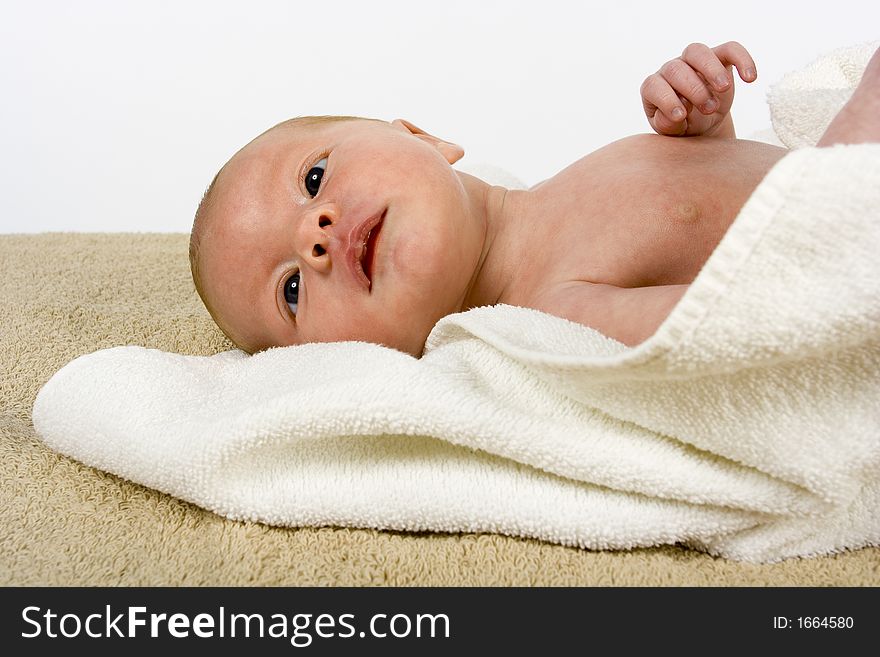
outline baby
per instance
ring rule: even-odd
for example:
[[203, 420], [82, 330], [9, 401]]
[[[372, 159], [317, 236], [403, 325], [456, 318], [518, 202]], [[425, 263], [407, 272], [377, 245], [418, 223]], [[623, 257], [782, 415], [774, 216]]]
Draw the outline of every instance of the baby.
[[[644, 110], [655, 133], [616, 140], [528, 190], [508, 190], [451, 168], [464, 154], [462, 147], [433, 136], [405, 120], [385, 121], [352, 117], [304, 117], [286, 121], [264, 132], [235, 154], [218, 172], [197, 209], [189, 255], [196, 289], [219, 327], [236, 346], [251, 354], [273, 347], [315, 342], [357, 340], [386, 345], [419, 357], [431, 328], [444, 316], [479, 306], [503, 303], [532, 308], [584, 324], [631, 347], [651, 336], [678, 302], [756, 186], [787, 150], [762, 143], [736, 139], [730, 110], [734, 95], [733, 66], [745, 83], [756, 80], [756, 63], [741, 44], [732, 41], [713, 48], [695, 42], [645, 80], [640, 89]], [[879, 140], [880, 58], [875, 53], [856, 92], [825, 133], [819, 146]]]

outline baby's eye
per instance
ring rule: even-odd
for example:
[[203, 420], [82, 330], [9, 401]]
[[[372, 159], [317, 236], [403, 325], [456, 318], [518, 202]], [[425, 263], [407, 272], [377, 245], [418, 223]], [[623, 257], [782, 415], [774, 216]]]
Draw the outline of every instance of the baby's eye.
[[327, 158], [323, 158], [312, 167], [307, 173], [304, 181], [306, 189], [310, 196], [313, 197], [318, 193], [323, 175], [325, 169], [327, 165]]
[[297, 313], [298, 303], [298, 297], [301, 285], [301, 279], [300, 272], [297, 272], [289, 278], [288, 278], [284, 285], [284, 291], [285, 299], [291, 311], [295, 314]]

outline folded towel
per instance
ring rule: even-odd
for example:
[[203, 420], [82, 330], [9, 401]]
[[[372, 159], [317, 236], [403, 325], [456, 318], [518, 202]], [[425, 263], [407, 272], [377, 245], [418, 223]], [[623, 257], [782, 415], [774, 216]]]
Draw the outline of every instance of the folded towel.
[[837, 49], [819, 58], [803, 69], [788, 74], [768, 91], [768, 99], [771, 109], [771, 120], [776, 134], [784, 145], [790, 148], [812, 146], [818, 142], [828, 124], [851, 97], [871, 56], [880, 46], [880, 41]]
[[83, 356], [62, 367], [39, 392], [33, 410], [34, 428], [50, 447], [88, 464], [182, 498], [226, 516], [280, 525], [336, 525], [411, 530], [496, 532], [591, 548], [617, 548], [682, 543], [738, 560], [771, 561], [880, 543], [880, 268], [880, 144], [798, 149], [780, 160], [754, 192], [691, 287], [654, 336], [632, 349], [583, 326], [532, 310], [507, 306], [479, 308], [442, 319], [431, 334], [423, 358], [364, 343], [314, 344], [269, 350], [251, 357], [237, 350], [206, 357], [186, 356], [137, 347], [118, 347]]

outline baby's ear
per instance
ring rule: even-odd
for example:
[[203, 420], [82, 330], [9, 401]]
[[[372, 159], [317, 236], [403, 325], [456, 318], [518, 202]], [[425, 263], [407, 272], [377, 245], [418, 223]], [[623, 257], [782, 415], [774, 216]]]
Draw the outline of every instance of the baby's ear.
[[396, 119], [390, 124], [394, 127], [409, 133], [426, 142], [433, 146], [443, 155], [450, 165], [461, 159], [464, 155], [464, 149], [460, 146], [451, 142], [445, 141], [428, 133], [406, 120], [402, 119]]

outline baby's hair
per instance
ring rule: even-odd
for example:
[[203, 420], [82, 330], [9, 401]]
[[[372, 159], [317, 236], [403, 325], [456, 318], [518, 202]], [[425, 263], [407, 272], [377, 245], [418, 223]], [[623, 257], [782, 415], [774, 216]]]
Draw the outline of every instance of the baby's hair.
[[[209, 313], [227, 338], [234, 344], [248, 353], [254, 353], [257, 349], [248, 345], [241, 345], [220, 322], [217, 314], [205, 295], [201, 276], [199, 255], [201, 238], [208, 222], [209, 212], [214, 200], [216, 183], [225, 165], [215, 175], [203, 194], [195, 214], [189, 245], [189, 257], [194, 285], [196, 290]], [[384, 122], [378, 119], [350, 116], [325, 115], [327, 116], [306, 116], [296, 117], [280, 122], [257, 136], [251, 143], [272, 130], [312, 126], [337, 122], [359, 120]]]

